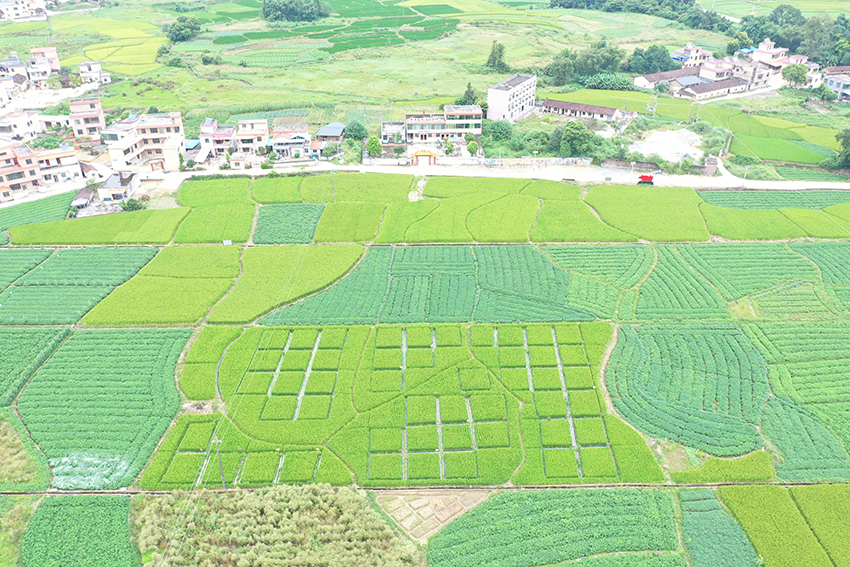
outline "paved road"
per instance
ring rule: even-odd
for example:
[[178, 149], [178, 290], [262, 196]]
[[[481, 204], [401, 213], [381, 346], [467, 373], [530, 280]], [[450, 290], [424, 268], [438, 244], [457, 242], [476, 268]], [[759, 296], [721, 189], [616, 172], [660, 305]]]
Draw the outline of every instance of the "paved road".
[[[317, 162], [311, 166], [277, 167], [279, 173], [307, 171], [371, 172], [378, 173], [408, 173], [419, 176], [455, 176], [529, 178], [556, 180], [568, 180], [580, 183], [613, 183], [631, 185], [636, 184], [639, 173], [620, 168], [592, 166], [557, 166], [535, 167], [522, 166], [498, 167], [455, 165], [418, 166], [414, 167], [386, 166], [345, 166], [333, 165], [327, 162]], [[720, 165], [721, 175], [712, 177], [695, 175], [672, 175], [664, 174], [655, 176], [655, 185], [667, 187], [691, 187], [695, 189], [711, 189], [796, 190], [827, 189], [850, 190], [850, 182], [816, 182], [757, 180], [744, 180], [733, 175]], [[177, 190], [181, 182], [194, 174], [189, 172], [172, 172], [163, 175], [159, 190], [168, 191]], [[255, 176], [267, 174], [269, 170], [228, 170], [220, 172], [225, 175], [236, 175], [248, 173]]]

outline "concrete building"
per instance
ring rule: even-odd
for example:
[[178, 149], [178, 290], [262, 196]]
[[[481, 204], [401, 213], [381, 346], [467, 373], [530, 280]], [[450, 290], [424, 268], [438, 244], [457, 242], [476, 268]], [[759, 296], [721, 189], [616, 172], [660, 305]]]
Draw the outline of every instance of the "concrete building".
[[674, 51], [671, 57], [673, 60], [682, 64], [684, 68], [697, 67], [712, 59], [712, 54], [689, 42], [684, 48]]
[[837, 72], [833, 71], [829, 72], [825, 71], [824, 76], [823, 83], [827, 88], [836, 93], [838, 100], [846, 100], [850, 99], [850, 71], [846, 72]]
[[537, 79], [535, 75], [521, 74], [514, 75], [488, 89], [487, 102], [488, 107], [487, 118], [491, 120], [503, 120], [514, 122], [529, 113], [535, 105]]
[[310, 156], [312, 139], [309, 133], [307, 124], [282, 124], [274, 126], [272, 132], [272, 136], [268, 143], [272, 150], [276, 155], [278, 159], [287, 159], [304, 158]]
[[456, 105], [445, 105], [443, 114], [431, 114], [409, 115], [405, 116], [405, 130], [408, 143], [427, 143], [462, 140], [469, 133], [477, 136], [481, 136], [483, 115], [481, 108], [477, 105], [460, 106]]
[[699, 67], [694, 66], [675, 70], [644, 75], [635, 78], [633, 84], [639, 88], [654, 89], [660, 83], [667, 83], [670, 81], [684, 77], [698, 77], [700, 72]]
[[34, 137], [41, 131], [37, 112], [18, 109], [11, 111], [0, 117], [0, 136], [9, 137], [16, 140], [27, 141]]
[[179, 169], [179, 156], [185, 152], [185, 138], [180, 111], [170, 113], [143, 115], [139, 116], [131, 115], [128, 119], [115, 123], [102, 131], [102, 140], [107, 144], [112, 168], [118, 171], [135, 171], [139, 172], [160, 170], [175, 171]]
[[97, 188], [98, 197], [105, 202], [120, 201], [131, 198], [137, 191], [140, 186], [141, 180], [139, 175], [132, 172], [122, 171], [111, 175], [102, 183]]
[[101, 64], [99, 61], [87, 61], [79, 63], [80, 75], [83, 83], [97, 83], [106, 84], [111, 82], [111, 74], [107, 72], [103, 72]]
[[25, 62], [19, 57], [17, 52], [11, 52], [9, 56], [4, 59], [0, 60], [0, 74], [13, 76], [16, 75], [20, 75], [27, 76], [27, 70]]
[[712, 81], [720, 81], [726, 79], [731, 78], [733, 74], [733, 63], [723, 60], [712, 60], [703, 64], [699, 69], [699, 77], [707, 82]]
[[578, 103], [546, 99], [543, 103], [544, 112], [552, 113], [579, 119], [592, 119], [607, 122], [618, 122], [623, 116], [622, 111], [618, 109]]
[[89, 98], [77, 99], [69, 101], [71, 126], [73, 127], [75, 137], [82, 137], [99, 138], [103, 129], [106, 127], [104, 114], [99, 97], [93, 97]]
[[747, 90], [747, 83], [745, 80], [735, 77], [724, 80], [704, 83], [683, 89], [677, 93], [677, 96], [695, 101], [702, 100], [709, 98], [742, 92]]
[[48, 184], [59, 184], [66, 183], [72, 185], [79, 185], [80, 182], [84, 182], [84, 178], [80, 162], [79, 162], [74, 149], [68, 146], [61, 146], [59, 149], [38, 151], [36, 155], [43, 183]]
[[381, 134], [380, 138], [383, 146], [405, 145], [406, 136], [405, 133], [405, 122], [382, 122], [381, 127]]
[[48, 79], [52, 73], [50, 62], [47, 58], [41, 57], [36, 58], [32, 58], [28, 61], [27, 68], [27, 75], [33, 87], [40, 89], [46, 88]]
[[319, 142], [340, 142], [344, 141], [346, 128], [342, 123], [336, 122], [332, 122], [320, 128], [316, 135], [316, 140]]
[[59, 73], [61, 70], [61, 64], [57, 47], [40, 47], [38, 48], [32, 48], [31, 53], [33, 58], [46, 58], [49, 62], [52, 72]]
[[7, 201], [28, 195], [30, 190], [38, 190], [41, 185], [41, 175], [36, 154], [27, 146], [8, 137], [0, 137], [0, 201]]
[[238, 123], [236, 135], [236, 145], [237, 151], [250, 154], [258, 154], [265, 150], [268, 144], [269, 136], [269, 129], [267, 120], [262, 119], [260, 120], [243, 120]]
[[200, 127], [201, 152], [198, 157], [203, 156], [205, 158], [196, 160], [202, 162], [210, 155], [214, 157], [224, 155], [230, 150], [236, 148], [236, 135], [237, 127], [234, 125], [219, 125], [217, 120], [208, 118], [203, 121]]
[[60, 115], [56, 115], [38, 114], [37, 118], [40, 130], [42, 132], [54, 129], [63, 128], [71, 127], [71, 120], [70, 116]]
[[42, 21], [47, 19], [47, 13], [45, 0], [0, 0], [0, 20], [19, 21]]

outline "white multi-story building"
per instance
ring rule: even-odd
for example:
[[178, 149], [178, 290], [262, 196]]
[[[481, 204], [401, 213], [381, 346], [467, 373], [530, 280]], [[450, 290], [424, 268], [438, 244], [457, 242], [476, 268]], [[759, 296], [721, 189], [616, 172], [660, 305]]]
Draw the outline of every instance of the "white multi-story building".
[[68, 146], [63, 146], [57, 149], [40, 151], [36, 154], [42, 179], [45, 184], [67, 184], [76, 186], [84, 181], [81, 165], [73, 148]]
[[503, 120], [514, 122], [530, 112], [535, 103], [536, 94], [537, 76], [525, 74], [514, 74], [514, 75], [488, 89], [487, 103], [488, 105], [487, 118], [491, 120]]
[[47, 13], [45, 0], [0, 0], [0, 20], [21, 21], [38, 21], [47, 19]]
[[83, 83], [97, 83], [106, 84], [111, 82], [111, 74], [107, 72], [103, 72], [101, 64], [99, 61], [86, 61], [79, 63], [80, 75]]
[[0, 118], [0, 136], [6, 136], [17, 140], [26, 141], [34, 137], [41, 131], [38, 119], [38, 113], [34, 111], [27, 111], [18, 109], [7, 113]]
[[104, 114], [99, 97], [93, 97], [89, 98], [77, 99], [69, 101], [70, 113], [70, 124], [73, 128], [75, 137], [85, 137], [96, 138], [100, 137], [102, 130], [106, 127]]
[[0, 74], [12, 76], [19, 75], [27, 76], [27, 72], [25, 63], [19, 56], [17, 52], [11, 52], [9, 56], [4, 59], [0, 60]]
[[49, 59], [42, 57], [35, 57], [28, 60], [27, 73], [28, 77], [32, 85], [38, 89], [46, 88], [48, 79], [53, 72], [51, 66]]
[[179, 168], [180, 155], [185, 153], [185, 136], [180, 111], [171, 113], [143, 115], [139, 116], [132, 115], [127, 119], [113, 124], [102, 131], [102, 140], [107, 144], [112, 169], [123, 171], [135, 171], [139, 172], [161, 170], [173, 171]]
[[479, 105], [445, 105], [443, 114], [431, 114], [409, 115], [405, 116], [405, 130], [408, 143], [425, 143], [462, 140], [468, 134], [481, 135], [483, 114]]
[[258, 120], [239, 120], [236, 135], [236, 147], [239, 152], [251, 154], [257, 154], [265, 150], [268, 144], [269, 136], [269, 129], [267, 120], [262, 119]]
[[198, 159], [197, 161], [203, 162], [208, 155], [217, 156], [223, 155], [236, 147], [236, 137], [237, 127], [234, 125], [219, 125], [218, 120], [207, 118], [202, 123], [200, 127], [200, 138], [201, 152], [198, 157], [203, 156], [203, 159]]
[[61, 71], [61, 64], [57, 48], [52, 46], [48, 47], [31, 48], [32, 58], [45, 58], [49, 60], [50, 66], [52, 71], [58, 73]]
[[273, 151], [279, 159], [300, 158], [304, 158], [309, 156], [311, 151], [311, 143], [312, 139], [309, 133], [307, 124], [282, 124], [273, 127], [272, 137], [269, 143]]

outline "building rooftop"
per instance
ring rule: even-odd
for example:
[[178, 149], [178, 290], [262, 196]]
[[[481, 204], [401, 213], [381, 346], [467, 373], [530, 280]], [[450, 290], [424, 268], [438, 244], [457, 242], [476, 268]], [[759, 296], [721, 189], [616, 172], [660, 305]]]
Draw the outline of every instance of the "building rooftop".
[[420, 114], [416, 115], [406, 115], [405, 120], [405, 124], [430, 123], [445, 123], [445, 115], [441, 114]]
[[295, 132], [308, 132], [308, 124], [279, 124], [274, 126], [273, 131], [275, 135], [280, 133]]
[[101, 102], [99, 97], [87, 97], [85, 98], [73, 99], [69, 101], [69, 105], [80, 104], [84, 104], [97, 103]]
[[675, 79], [682, 87], [688, 87], [706, 82], [705, 80], [697, 76], [686, 76], [681, 78]]
[[444, 110], [445, 114], [481, 114], [482, 112], [480, 105], [445, 105]]
[[105, 180], [100, 188], [109, 190], [114, 189], [121, 189], [128, 186], [132, 181], [136, 174], [129, 172], [119, 172], [111, 175]]
[[612, 108], [590, 105], [579, 103], [546, 99], [543, 103], [544, 108], [556, 108], [581, 112], [587, 112], [611, 116], [615, 115], [616, 109]]
[[823, 68], [823, 73], [826, 75], [832, 75], [839, 74], [850, 73], [850, 66], [831, 66]]
[[337, 122], [333, 122], [324, 126], [317, 132], [317, 136], [338, 137], [342, 135], [345, 130], [345, 126], [341, 123]]
[[643, 77], [646, 81], [654, 83], [677, 79], [681, 77], [698, 75], [700, 70], [699, 67], [688, 67], [680, 69], [644, 75]]
[[704, 94], [747, 84], [745, 80], [735, 77], [714, 82], [702, 83], [688, 88], [688, 90], [696, 94]]
[[518, 86], [535, 77], [534, 75], [522, 74], [517, 73], [510, 77], [491, 87], [489, 89], [507, 91]]

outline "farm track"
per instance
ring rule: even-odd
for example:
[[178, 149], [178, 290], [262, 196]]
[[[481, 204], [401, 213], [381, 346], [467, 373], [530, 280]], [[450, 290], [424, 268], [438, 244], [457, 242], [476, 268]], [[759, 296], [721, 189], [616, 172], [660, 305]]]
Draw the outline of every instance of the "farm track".
[[[779, 486], [785, 488], [800, 486], [811, 486], [827, 484], [845, 484], [813, 481], [781, 482], [760, 481], [741, 482], [695, 483], [682, 484], [664, 483], [633, 483], [587, 484], [560, 484], [525, 486], [479, 485], [436, 486], [392, 487], [371, 486], [358, 488], [370, 491], [395, 492], [401, 494], [419, 492], [430, 490], [453, 491], [485, 490], [497, 492], [520, 492], [564, 489], [562, 490], [585, 489], [614, 489], [627, 488], [650, 489], [697, 489], [702, 488], [711, 489], [729, 486]], [[1, 496], [27, 496], [101, 495], [120, 496], [130, 496], [148, 494], [172, 494], [174, 490], [151, 490], [132, 488], [113, 490], [59, 490], [21, 491], [0, 491]], [[254, 490], [271, 487], [246, 487], [184, 490], [187, 492], [196, 492], [200, 490], [215, 493], [223, 493], [244, 490]]]

